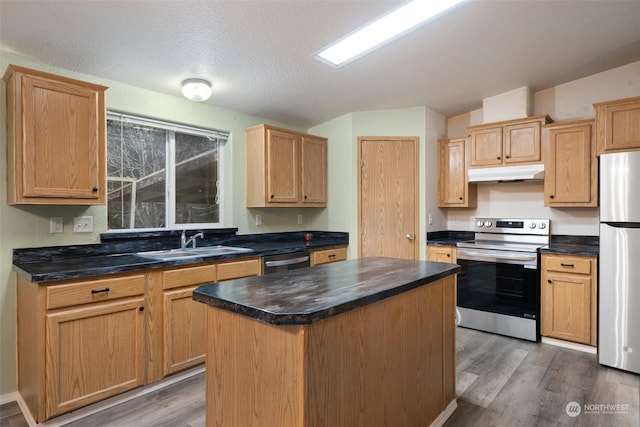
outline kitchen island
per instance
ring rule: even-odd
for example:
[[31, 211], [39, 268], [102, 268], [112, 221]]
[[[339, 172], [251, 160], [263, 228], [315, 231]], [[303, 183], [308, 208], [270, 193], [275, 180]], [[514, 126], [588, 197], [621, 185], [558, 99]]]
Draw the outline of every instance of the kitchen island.
[[207, 304], [206, 426], [417, 426], [441, 425], [455, 408], [455, 275], [461, 267], [452, 264], [385, 258], [364, 258], [315, 267], [201, 286], [192, 293], [195, 300]]

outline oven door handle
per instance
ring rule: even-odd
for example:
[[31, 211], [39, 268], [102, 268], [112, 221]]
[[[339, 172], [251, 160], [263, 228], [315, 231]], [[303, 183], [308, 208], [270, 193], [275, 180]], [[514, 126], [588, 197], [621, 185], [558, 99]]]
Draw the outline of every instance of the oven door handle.
[[499, 254], [495, 252], [487, 253], [477, 252], [462, 250], [458, 249], [457, 259], [460, 259], [495, 262], [505, 261], [508, 262], [521, 261], [526, 263], [537, 262], [537, 255], [515, 255]]

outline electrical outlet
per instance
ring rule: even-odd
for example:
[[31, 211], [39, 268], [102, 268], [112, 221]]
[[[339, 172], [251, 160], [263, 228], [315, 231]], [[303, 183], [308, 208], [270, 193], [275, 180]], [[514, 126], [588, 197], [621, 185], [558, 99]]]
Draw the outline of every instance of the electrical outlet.
[[433, 224], [433, 215], [434, 214], [430, 213], [428, 215], [428, 224], [431, 225]]
[[302, 224], [303, 222], [303, 216], [302, 214], [298, 214], [297, 217], [297, 224]]
[[93, 216], [82, 216], [80, 217], [74, 217], [74, 224], [73, 231], [76, 233], [89, 233], [93, 231]]
[[63, 217], [50, 217], [50, 233], [63, 233], [64, 231]]
[[258, 226], [262, 225], [262, 216], [259, 214], [258, 213], [255, 217], [255, 225]]

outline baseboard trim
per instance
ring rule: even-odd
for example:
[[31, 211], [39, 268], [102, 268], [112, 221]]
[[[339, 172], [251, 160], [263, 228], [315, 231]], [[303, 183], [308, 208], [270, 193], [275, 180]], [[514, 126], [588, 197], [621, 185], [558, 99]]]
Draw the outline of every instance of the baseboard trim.
[[31, 415], [26, 404], [23, 399], [18, 391], [0, 395], [0, 405], [11, 402], [16, 402], [20, 409], [25, 420], [30, 427], [36, 426], [35, 419]]
[[59, 416], [39, 424], [36, 423], [19, 393], [15, 391], [16, 398], [10, 399], [17, 401], [21, 409], [26, 420], [30, 427], [56, 427], [63, 426], [115, 406], [164, 388], [183, 380], [199, 374], [205, 371], [205, 366], [201, 365], [182, 372], [148, 385], [140, 387], [118, 395]]
[[457, 402], [454, 398], [445, 409], [431, 424], [430, 427], [442, 427], [444, 424], [453, 413], [457, 407]]
[[576, 343], [548, 337], [542, 337], [541, 340], [542, 343], [556, 346], [570, 349], [592, 354], [597, 354], [597, 349], [598, 348], [582, 344]]

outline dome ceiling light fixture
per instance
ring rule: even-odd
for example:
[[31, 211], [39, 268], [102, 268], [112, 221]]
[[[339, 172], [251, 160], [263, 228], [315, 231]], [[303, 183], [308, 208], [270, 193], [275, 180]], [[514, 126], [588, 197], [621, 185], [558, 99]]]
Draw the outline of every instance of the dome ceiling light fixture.
[[188, 99], [192, 101], [199, 102], [206, 101], [211, 96], [212, 92], [212, 84], [208, 81], [204, 79], [198, 78], [191, 78], [183, 81], [182, 84], [182, 94]]

